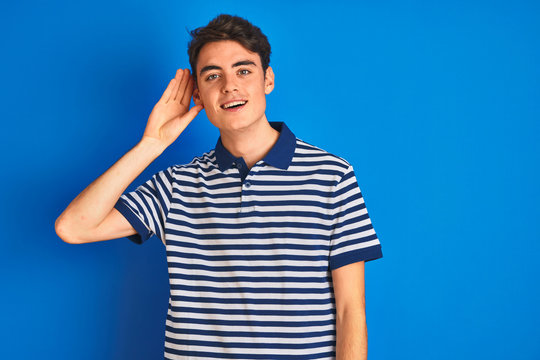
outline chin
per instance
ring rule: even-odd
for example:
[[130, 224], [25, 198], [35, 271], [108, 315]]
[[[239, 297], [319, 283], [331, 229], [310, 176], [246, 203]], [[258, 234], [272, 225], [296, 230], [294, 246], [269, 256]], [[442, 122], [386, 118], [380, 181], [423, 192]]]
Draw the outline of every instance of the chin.
[[256, 123], [258, 121], [249, 119], [243, 116], [232, 116], [230, 117], [222, 118], [215, 120], [211, 120], [211, 123], [219, 129], [227, 131], [237, 131], [245, 129]]

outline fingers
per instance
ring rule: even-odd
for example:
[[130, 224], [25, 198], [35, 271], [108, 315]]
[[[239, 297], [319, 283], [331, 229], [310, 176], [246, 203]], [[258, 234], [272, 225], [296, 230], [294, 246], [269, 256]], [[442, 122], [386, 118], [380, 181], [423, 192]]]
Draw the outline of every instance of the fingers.
[[168, 102], [173, 90], [176, 80], [174, 77], [173, 79], [171, 79], [169, 83], [160, 100], [166, 102]]
[[178, 82], [178, 86], [175, 93], [174, 100], [179, 102], [183, 96], [183, 94], [188, 83], [190, 78], [188, 69], [182, 70], [184, 69], [178, 69], [177, 74]]
[[189, 106], [193, 92], [194, 86], [194, 81], [193, 79], [190, 75], [187, 83], [186, 88], [181, 99], [180, 98], [180, 103], [185, 106]]
[[194, 105], [184, 116], [184, 117], [188, 122], [188, 123], [192, 121], [203, 108], [203, 106], [201, 105]]
[[173, 101], [177, 101], [184, 105], [189, 105], [189, 102], [192, 95], [194, 85], [193, 78], [191, 77], [189, 69], [178, 69], [176, 73], [175, 78], [170, 81], [161, 99], [166, 103]]
[[181, 83], [184, 77], [184, 72], [182, 69], [178, 69], [176, 73], [175, 78], [176, 79], [175, 84], [173, 88], [172, 93], [168, 101], [173, 101], [175, 100], [177, 96], [178, 90], [181, 86]]

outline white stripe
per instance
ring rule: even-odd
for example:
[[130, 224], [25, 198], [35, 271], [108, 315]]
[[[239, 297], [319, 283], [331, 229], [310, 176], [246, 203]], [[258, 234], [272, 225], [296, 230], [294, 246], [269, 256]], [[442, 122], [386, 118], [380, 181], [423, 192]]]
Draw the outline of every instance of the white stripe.
[[[224, 260], [220, 261], [214, 260], [209, 261], [205, 259], [187, 259], [189, 260], [172, 255], [167, 255], [168, 262], [189, 263], [196, 263], [201, 265], [217, 267], [231, 266], [236, 267], [240, 266], [245, 267], [262, 267], [266, 266], [270, 267], [281, 266], [299, 266], [322, 267], [326, 266], [328, 261], [322, 260], [317, 261], [309, 260], [288, 260], [284, 259], [276, 260]], [[255, 275], [257, 272], [253, 270]]]
[[[182, 225], [171, 224], [169, 229], [176, 231], [181, 231], [191, 233], [195, 236], [213, 235], [217, 234], [225, 236], [228, 235], [240, 235], [238, 234], [246, 235], [251, 234], [255, 235], [268, 234], [279, 234], [281, 233], [290, 235], [292, 240], [292, 235], [296, 234], [305, 236], [307, 231], [311, 235], [328, 235], [328, 230], [312, 228], [306, 229], [307, 228], [289, 227], [265, 227], [265, 228], [257, 226], [243, 228], [241, 232], [237, 229], [227, 228], [220, 228], [214, 229], [210, 228], [202, 229], [195, 229]], [[282, 239], [287, 238], [286, 236], [280, 238]]]
[[232, 289], [240, 287], [255, 288], [264, 288], [287, 289], [324, 289], [329, 287], [327, 283], [296, 283], [298, 282], [290, 283], [268, 282], [248, 282], [244, 281], [232, 282], [215, 282], [199, 280], [189, 280], [173, 278], [174, 279], [170, 279], [170, 284], [173, 285], [202, 286], [226, 288]]
[[248, 277], [252, 276], [258, 278], [272, 277], [273, 278], [292, 277], [319, 278], [324, 277], [326, 273], [316, 272], [306, 272], [284, 271], [243, 271], [225, 272], [211, 271], [199, 269], [192, 270], [190, 269], [183, 269], [179, 267], [171, 267], [169, 273], [172, 274], [177, 274], [196, 275], [218, 277], [228, 277], [233, 276], [244, 277]]
[[[224, 224], [229, 225], [242, 225], [242, 229], [246, 225], [254, 223], [286, 223], [313, 224], [313, 218], [301, 216], [283, 215], [285, 216], [263, 216], [255, 215], [238, 218], [222, 218], [210, 217], [200, 218], [195, 220], [188, 217], [189, 216], [173, 213], [169, 213], [169, 219], [178, 221], [182, 221], [190, 223], [195, 223], [199, 225], [205, 225], [212, 224], [216, 228], [220, 228], [220, 225]], [[317, 219], [317, 224], [324, 226], [330, 226], [333, 224], [333, 220]], [[261, 209], [263, 213], [269, 213], [268, 209], [265, 207]], [[172, 237], [176, 236], [171, 234]]]
[[[331, 310], [335, 308], [334, 304], [314, 304], [290, 305], [268, 304], [247, 304], [205, 303], [204, 306], [205, 309], [234, 310], [245, 310], [249, 311], [254, 310], [279, 311], [296, 311], [300, 310], [321, 311]], [[183, 307], [190, 307], [194, 308], [201, 307], [201, 303], [194, 301], [172, 301], [172, 306]]]
[[[205, 291], [207, 292], [181, 290], [171, 289], [171, 296], [187, 296], [191, 297], [195, 296], [222, 299], [255, 299], [284, 300], [296, 300], [301, 297], [304, 300], [326, 300], [331, 298], [328, 293], [312, 293], [308, 294], [302, 293], [244, 293], [236, 292], [228, 293], [220, 292], [218, 287], [215, 291]], [[204, 306], [203, 302], [200, 306]]]
[[340, 254], [356, 250], [363, 249], [373, 246], [377, 245], [379, 244], [379, 240], [375, 239], [375, 240], [368, 241], [343, 247], [332, 252], [332, 256], [340, 255]]

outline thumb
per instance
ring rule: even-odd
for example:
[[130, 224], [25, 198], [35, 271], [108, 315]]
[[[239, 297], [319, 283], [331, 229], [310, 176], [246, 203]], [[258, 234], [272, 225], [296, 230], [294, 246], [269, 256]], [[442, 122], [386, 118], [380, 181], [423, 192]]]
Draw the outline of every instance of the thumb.
[[170, 121], [167, 125], [169, 129], [173, 129], [174, 134], [175, 138], [171, 141], [174, 141], [185, 129], [202, 109], [203, 109], [203, 105], [197, 105], [193, 107], [181, 117], [176, 117]]
[[184, 114], [183, 118], [189, 122], [191, 122], [203, 108], [203, 105], [195, 105], [185, 114]]

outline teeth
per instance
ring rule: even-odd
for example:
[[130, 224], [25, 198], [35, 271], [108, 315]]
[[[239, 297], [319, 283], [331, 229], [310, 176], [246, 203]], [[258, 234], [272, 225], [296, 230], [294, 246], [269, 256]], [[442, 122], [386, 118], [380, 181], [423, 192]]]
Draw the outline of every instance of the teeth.
[[225, 109], [240, 105], [243, 105], [247, 102], [245, 101], [235, 101], [224, 105], [223, 108], [225, 108]]

